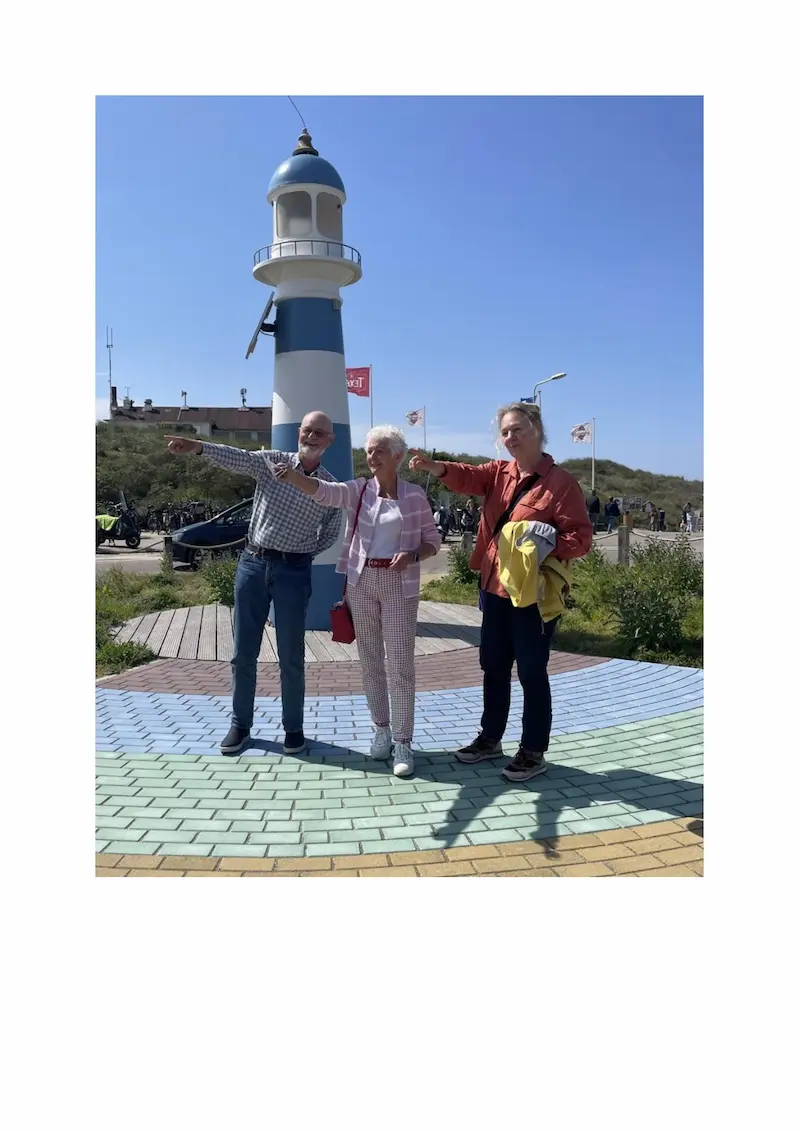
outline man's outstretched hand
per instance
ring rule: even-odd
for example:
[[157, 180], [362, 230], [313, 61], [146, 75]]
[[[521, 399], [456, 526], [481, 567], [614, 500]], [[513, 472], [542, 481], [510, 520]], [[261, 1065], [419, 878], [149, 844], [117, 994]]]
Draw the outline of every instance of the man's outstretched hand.
[[168, 450], [173, 454], [200, 454], [203, 449], [203, 443], [184, 436], [173, 436], [167, 435], [165, 438], [168, 444]]

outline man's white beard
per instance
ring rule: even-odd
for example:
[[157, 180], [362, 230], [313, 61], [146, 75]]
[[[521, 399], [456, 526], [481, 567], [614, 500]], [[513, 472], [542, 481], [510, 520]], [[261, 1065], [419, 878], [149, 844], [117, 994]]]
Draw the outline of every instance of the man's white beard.
[[310, 448], [308, 444], [301, 443], [298, 449], [298, 453], [301, 457], [312, 458], [319, 456], [317, 450]]

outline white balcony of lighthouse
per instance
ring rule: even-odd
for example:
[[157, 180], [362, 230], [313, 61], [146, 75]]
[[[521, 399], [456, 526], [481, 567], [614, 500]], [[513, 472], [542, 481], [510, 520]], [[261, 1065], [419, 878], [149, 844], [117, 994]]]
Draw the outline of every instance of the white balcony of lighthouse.
[[291, 157], [276, 170], [269, 187], [268, 199], [273, 208], [273, 242], [255, 252], [253, 275], [259, 281], [275, 287], [315, 279], [328, 285], [347, 286], [359, 280], [362, 274], [360, 252], [343, 241], [342, 209], [346, 198], [342, 181], [335, 169], [313, 147], [310, 137], [305, 129]]
[[360, 252], [343, 242], [342, 207], [343, 199], [333, 191], [312, 185], [294, 186], [276, 194], [274, 201], [274, 242], [258, 250], [254, 257], [253, 275], [258, 280], [274, 287], [287, 277], [287, 267], [292, 266], [291, 274], [296, 277], [298, 273], [307, 276], [317, 273], [324, 279], [337, 282], [340, 287], [357, 282], [362, 273]]

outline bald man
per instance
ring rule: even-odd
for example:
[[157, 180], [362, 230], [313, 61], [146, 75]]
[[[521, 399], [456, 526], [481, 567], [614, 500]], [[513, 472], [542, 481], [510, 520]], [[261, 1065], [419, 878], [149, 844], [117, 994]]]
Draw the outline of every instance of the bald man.
[[304, 752], [303, 715], [305, 687], [304, 668], [304, 638], [306, 613], [311, 591], [311, 560], [334, 544], [341, 533], [343, 511], [324, 507], [275, 478], [273, 466], [287, 463], [306, 475], [329, 481], [336, 481], [319, 463], [335, 436], [329, 416], [318, 411], [307, 414], [300, 424], [297, 453], [268, 450], [252, 451], [190, 439], [185, 436], [166, 436], [170, 453], [179, 454], [196, 453], [217, 466], [255, 479], [254, 504], [245, 548], [239, 559], [235, 584], [234, 625], [234, 651], [232, 663], [232, 725], [221, 745], [222, 754], [236, 756], [249, 746], [253, 720], [258, 656], [271, 602], [274, 608], [281, 686], [283, 724], [285, 732], [284, 753], [295, 754]]

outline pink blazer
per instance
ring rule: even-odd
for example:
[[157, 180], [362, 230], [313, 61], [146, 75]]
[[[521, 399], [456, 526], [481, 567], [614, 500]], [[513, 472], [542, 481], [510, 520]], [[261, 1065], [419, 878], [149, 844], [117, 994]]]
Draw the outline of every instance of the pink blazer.
[[[351, 481], [341, 482], [320, 481], [314, 500], [323, 505], [347, 509], [346, 533], [336, 571], [347, 576], [347, 582], [351, 587], [356, 584], [367, 559], [374, 532], [375, 522], [380, 505], [377, 479], [359, 478]], [[423, 489], [398, 477], [398, 501], [402, 516], [400, 552], [417, 552], [422, 542], [434, 546], [438, 552], [441, 545], [441, 537], [434, 524], [431, 509]], [[420, 564], [411, 564], [402, 574], [403, 594], [407, 597], [418, 596], [420, 587]], [[354, 539], [352, 538], [355, 515], [362, 489], [366, 483], [366, 487]]]

